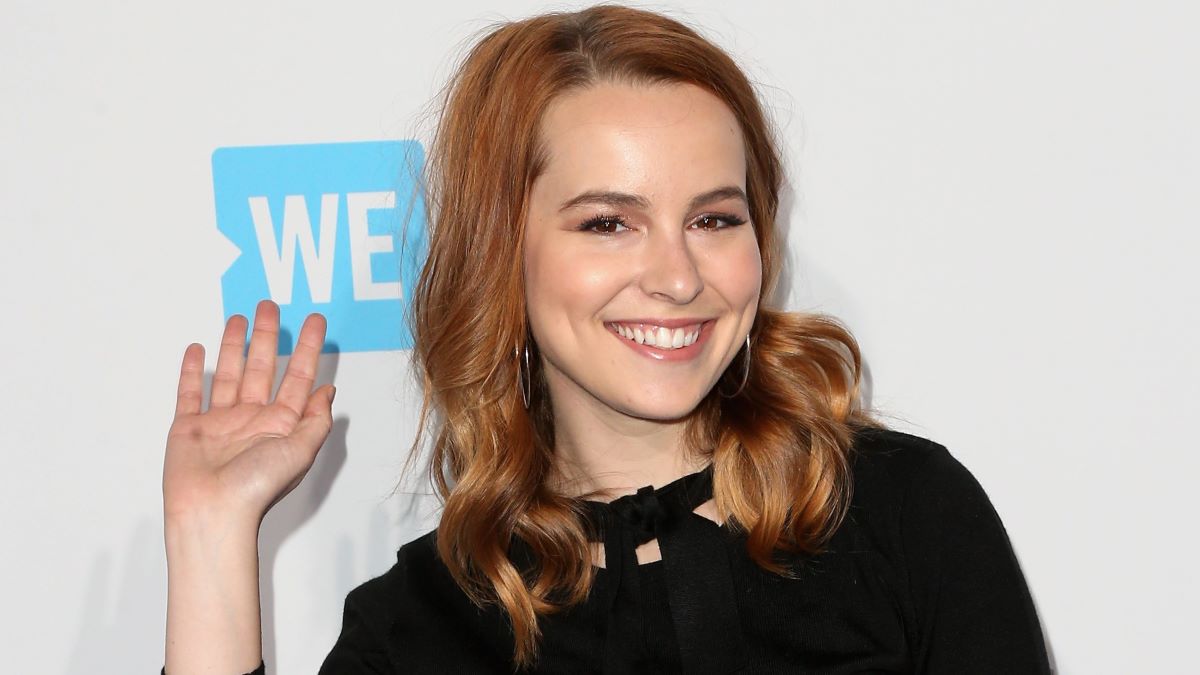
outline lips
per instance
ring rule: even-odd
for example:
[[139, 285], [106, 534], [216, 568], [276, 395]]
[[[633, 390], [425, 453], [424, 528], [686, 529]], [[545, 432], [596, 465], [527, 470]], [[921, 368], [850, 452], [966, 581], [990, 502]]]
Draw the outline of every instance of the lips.
[[625, 344], [639, 353], [657, 360], [687, 360], [698, 354], [702, 346], [707, 340], [713, 319], [695, 319], [649, 320], [620, 321], [606, 323], [609, 330]]
[[702, 326], [700, 322], [672, 328], [661, 324], [616, 322], [613, 326], [619, 335], [628, 340], [662, 349], [678, 349], [692, 344], [698, 339]]

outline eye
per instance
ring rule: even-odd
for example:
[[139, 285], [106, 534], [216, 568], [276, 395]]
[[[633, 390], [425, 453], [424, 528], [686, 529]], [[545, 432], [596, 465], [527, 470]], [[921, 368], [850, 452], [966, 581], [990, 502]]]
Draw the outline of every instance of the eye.
[[705, 214], [696, 219], [693, 223], [692, 227], [703, 230], [719, 230], [744, 224], [747, 220], [731, 214], [718, 213], [714, 214]]
[[623, 229], [628, 229], [623, 218], [613, 215], [600, 215], [589, 219], [578, 226], [578, 231], [588, 231], [603, 235], [608, 235], [615, 234]]

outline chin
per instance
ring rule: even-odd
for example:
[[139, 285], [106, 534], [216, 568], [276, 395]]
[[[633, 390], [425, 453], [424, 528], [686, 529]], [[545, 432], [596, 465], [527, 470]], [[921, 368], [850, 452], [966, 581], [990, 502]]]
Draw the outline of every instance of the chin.
[[700, 397], [683, 399], [678, 397], [659, 400], [644, 400], [626, 401], [618, 409], [629, 416], [652, 421], [665, 422], [672, 422], [681, 420], [691, 414], [699, 405], [704, 397]]

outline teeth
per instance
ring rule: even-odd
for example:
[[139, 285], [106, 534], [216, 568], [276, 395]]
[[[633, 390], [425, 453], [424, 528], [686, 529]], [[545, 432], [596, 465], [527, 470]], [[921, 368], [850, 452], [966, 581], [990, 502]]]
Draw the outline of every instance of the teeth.
[[699, 336], [701, 326], [697, 325], [692, 327], [671, 329], [661, 326], [628, 326], [620, 324], [614, 324], [617, 333], [626, 339], [665, 350], [679, 349], [695, 343]]

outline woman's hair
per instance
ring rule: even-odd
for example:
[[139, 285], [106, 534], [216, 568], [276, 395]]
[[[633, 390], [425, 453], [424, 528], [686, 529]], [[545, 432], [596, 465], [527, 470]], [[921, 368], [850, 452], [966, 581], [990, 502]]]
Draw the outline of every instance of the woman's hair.
[[[420, 428], [433, 416], [432, 478], [445, 504], [436, 539], [440, 556], [461, 588], [477, 604], [497, 603], [512, 621], [515, 662], [528, 665], [536, 656], [538, 617], [585, 599], [593, 578], [590, 550], [578, 500], [553, 490], [554, 433], [550, 402], [535, 358], [532, 364], [532, 396], [526, 411], [519, 387], [518, 353], [529, 343], [522, 270], [524, 227], [532, 184], [544, 168], [546, 155], [538, 130], [543, 114], [555, 97], [600, 83], [690, 83], [709, 91], [726, 104], [738, 121], [745, 141], [748, 207], [762, 257], [764, 299], [775, 283], [780, 258], [776, 219], [783, 176], [781, 163], [770, 126], [751, 83], [730, 56], [690, 28], [670, 18], [637, 9], [605, 5], [570, 13], [546, 14], [496, 27], [475, 45], [445, 88], [440, 120], [426, 166], [431, 229], [428, 256], [413, 297], [414, 360], [425, 386]], [[713, 462], [715, 505], [731, 527], [745, 533], [748, 555], [766, 570], [787, 574], [775, 552], [816, 553], [839, 524], [850, 499], [849, 455], [853, 425], [870, 421], [857, 405], [861, 357], [852, 336], [832, 318], [768, 310], [761, 303], [751, 330], [752, 356], [745, 388], [731, 399], [718, 392], [738, 388], [747, 363], [739, 356], [687, 420], [688, 448]], [[508, 556], [515, 537], [525, 543], [537, 562], [531, 570], [517, 567]]]

